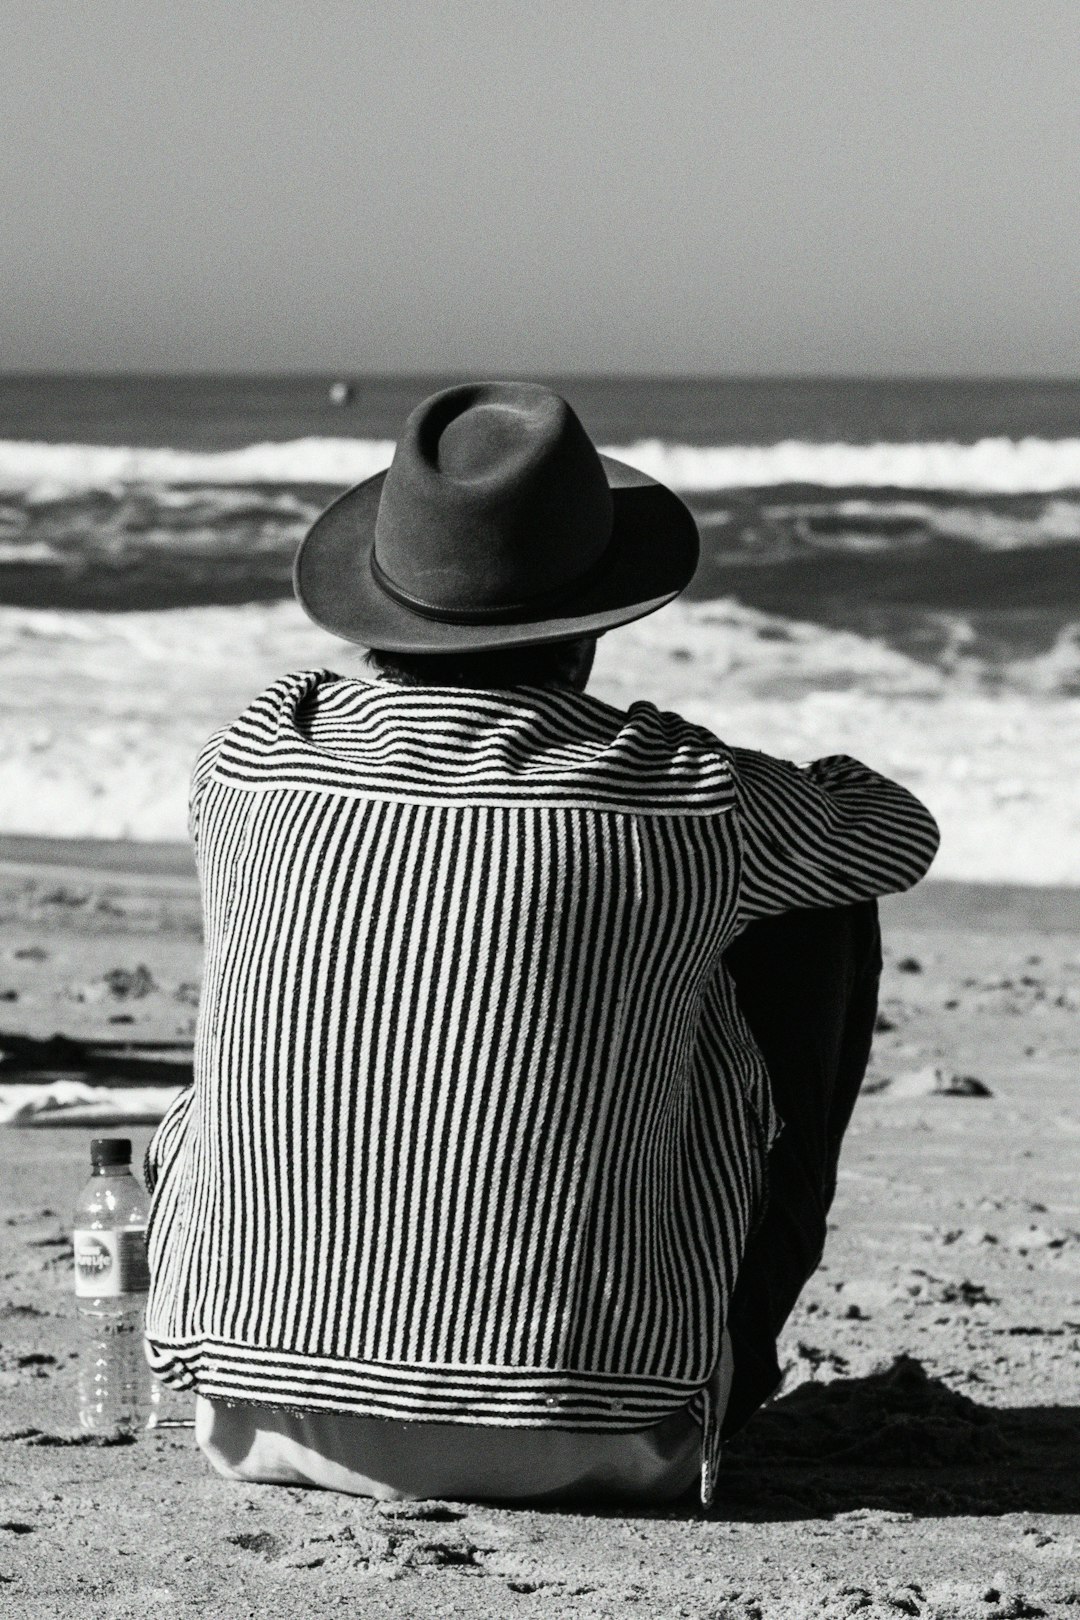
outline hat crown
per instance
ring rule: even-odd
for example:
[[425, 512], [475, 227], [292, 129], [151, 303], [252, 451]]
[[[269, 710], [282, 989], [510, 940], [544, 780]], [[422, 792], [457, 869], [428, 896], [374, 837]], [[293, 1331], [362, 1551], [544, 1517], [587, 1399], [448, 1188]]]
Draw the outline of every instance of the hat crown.
[[402, 602], [421, 611], [481, 621], [513, 613], [569, 591], [596, 567], [607, 549], [612, 533], [613, 501], [600, 457], [570, 405], [552, 390], [528, 383], [481, 383], [445, 389], [424, 402], [408, 417], [383, 486], [376, 522], [371, 568], [380, 584]]

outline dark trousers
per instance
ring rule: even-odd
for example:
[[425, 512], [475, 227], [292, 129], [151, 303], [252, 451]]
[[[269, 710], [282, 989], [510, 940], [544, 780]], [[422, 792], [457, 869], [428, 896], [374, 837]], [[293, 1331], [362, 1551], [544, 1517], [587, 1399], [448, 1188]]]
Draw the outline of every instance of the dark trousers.
[[823, 1257], [828, 1212], [835, 1192], [839, 1151], [868, 1062], [874, 1026], [882, 949], [875, 901], [833, 908], [794, 911], [752, 923], [726, 953], [725, 962], [734, 979], [741, 1007], [766, 1063], [776, 1107], [785, 1125], [768, 1158], [768, 1193], [764, 1211], [750, 1237], [730, 1304], [728, 1324], [734, 1351], [734, 1376], [723, 1428], [724, 1437], [734, 1434], [781, 1382], [776, 1341], [803, 1287]]

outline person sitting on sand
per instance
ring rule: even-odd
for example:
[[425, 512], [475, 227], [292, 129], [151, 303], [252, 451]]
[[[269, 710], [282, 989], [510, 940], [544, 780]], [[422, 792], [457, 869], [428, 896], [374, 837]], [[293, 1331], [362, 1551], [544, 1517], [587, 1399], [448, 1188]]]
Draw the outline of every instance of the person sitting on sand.
[[316, 520], [296, 556], [296, 594], [317, 624], [367, 649], [374, 680], [310, 671], [283, 676], [205, 746], [194, 773], [190, 813], [205, 912], [206, 958], [192, 1086], [175, 1103], [151, 1142], [147, 1359], [166, 1383], [196, 1391], [196, 1439], [217, 1471], [235, 1479], [318, 1485], [381, 1498], [671, 1501], [696, 1481], [709, 1501], [722, 1445], [778, 1387], [777, 1336], [822, 1253], [841, 1143], [869, 1056], [881, 960], [875, 897], [909, 887], [926, 872], [938, 844], [934, 819], [909, 792], [842, 754], [800, 767], [739, 747], [645, 701], [620, 712], [585, 691], [598, 636], [670, 603], [694, 575], [699, 545], [691, 513], [666, 487], [597, 452], [568, 403], [537, 384], [485, 383], [439, 391], [409, 416], [389, 470], [349, 490]]

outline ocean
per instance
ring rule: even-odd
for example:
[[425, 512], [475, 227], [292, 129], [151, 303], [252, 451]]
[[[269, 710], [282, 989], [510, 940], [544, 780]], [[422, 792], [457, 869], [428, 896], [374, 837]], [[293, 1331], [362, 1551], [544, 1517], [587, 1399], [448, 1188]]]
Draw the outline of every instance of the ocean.
[[[685, 598], [653, 619], [604, 639], [595, 677], [599, 694], [621, 702], [644, 696], [701, 719], [733, 740], [789, 755], [850, 751], [910, 782], [936, 809], [945, 833], [938, 875], [1047, 883], [1080, 882], [1080, 799], [1073, 778], [1080, 734], [1080, 381], [765, 379], [689, 380], [553, 378], [601, 446], [671, 484], [692, 506], [702, 538], [702, 564]], [[184, 780], [202, 732], [225, 719], [275, 673], [299, 662], [356, 670], [356, 651], [310, 627], [291, 600], [290, 569], [297, 540], [338, 490], [386, 466], [403, 417], [440, 379], [353, 379], [347, 404], [332, 403], [329, 377], [23, 378], [0, 380], [0, 831], [143, 838], [184, 836]]]

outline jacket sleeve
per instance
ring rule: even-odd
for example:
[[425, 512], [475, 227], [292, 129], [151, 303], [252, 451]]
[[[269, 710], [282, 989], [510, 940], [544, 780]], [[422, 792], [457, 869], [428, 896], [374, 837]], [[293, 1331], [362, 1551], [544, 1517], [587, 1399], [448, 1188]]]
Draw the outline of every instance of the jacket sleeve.
[[740, 896], [740, 923], [795, 908], [839, 905], [906, 890], [926, 874], [938, 847], [939, 831], [933, 816], [911, 792], [848, 756], [830, 756], [801, 767], [756, 751], [731, 749], [743, 854]]

